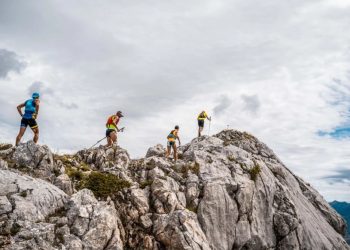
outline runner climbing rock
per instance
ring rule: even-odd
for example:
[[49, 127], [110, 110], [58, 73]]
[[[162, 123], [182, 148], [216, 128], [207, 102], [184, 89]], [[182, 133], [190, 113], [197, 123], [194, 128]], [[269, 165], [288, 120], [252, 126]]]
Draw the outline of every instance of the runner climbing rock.
[[179, 128], [179, 127], [180, 126], [176, 125], [174, 130], [171, 131], [167, 137], [167, 147], [166, 158], [170, 157], [171, 149], [172, 147], [174, 155], [174, 160], [177, 161], [177, 155], [176, 138], [178, 141], [180, 146], [181, 144], [180, 139], [178, 134]]

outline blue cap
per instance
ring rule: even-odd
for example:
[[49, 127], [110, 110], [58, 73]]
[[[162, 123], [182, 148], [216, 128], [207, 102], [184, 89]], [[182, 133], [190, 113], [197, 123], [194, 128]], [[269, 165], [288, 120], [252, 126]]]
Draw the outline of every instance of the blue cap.
[[39, 93], [36, 92], [32, 94], [32, 97], [33, 99], [38, 98], [40, 97]]

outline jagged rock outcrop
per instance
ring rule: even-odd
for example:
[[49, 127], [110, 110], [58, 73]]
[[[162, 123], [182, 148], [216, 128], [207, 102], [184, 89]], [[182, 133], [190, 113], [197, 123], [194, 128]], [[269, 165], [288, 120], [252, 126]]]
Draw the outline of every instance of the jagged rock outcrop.
[[[180, 159], [175, 163], [164, 158], [164, 146], [158, 145], [149, 149], [145, 158], [132, 160], [124, 149], [117, 147], [106, 148], [101, 146], [90, 150], [83, 150], [72, 156], [41, 156], [44, 148], [38, 147], [34, 154], [23, 146], [22, 151], [10, 147], [0, 148], [0, 177], [0, 184], [7, 175], [20, 180], [25, 179], [38, 189], [53, 190], [50, 196], [41, 196], [46, 202], [56, 196], [56, 205], [42, 212], [42, 216], [26, 225], [23, 221], [11, 231], [15, 220], [10, 218], [21, 218], [27, 208], [14, 206], [15, 197], [20, 196], [18, 189], [8, 190], [0, 196], [0, 244], [10, 249], [20, 249], [26, 246], [53, 249], [221, 249], [350, 249], [342, 237], [345, 231], [345, 222], [312, 187], [290, 171], [267, 146], [249, 134], [231, 130], [226, 130], [212, 137], [202, 136], [179, 148]], [[52, 183], [30, 177], [24, 174], [35, 176], [31, 169], [41, 169], [39, 177]], [[37, 204], [31, 195], [23, 198], [32, 204]], [[47, 172], [41, 171], [43, 166], [49, 166]], [[34, 228], [35, 235], [27, 228]], [[83, 188], [92, 187], [92, 191]], [[20, 164], [26, 165], [18, 168]]]
[[[83, 189], [72, 196], [67, 206], [67, 213], [68, 225], [72, 234], [77, 237], [74, 244], [78, 244], [82, 246], [82, 249], [123, 249], [123, 243], [121, 238], [123, 234], [123, 228], [114, 205], [112, 201], [102, 202], [98, 202], [91, 191], [87, 189]], [[70, 241], [71, 235], [63, 235], [69, 238], [64, 242], [69, 242], [68, 246], [73, 245]]]
[[64, 206], [67, 201], [68, 197], [65, 193], [56, 187], [40, 179], [36, 179], [32, 177], [16, 173], [9, 170], [0, 169], [0, 199], [1, 203], [0, 208], [0, 245], [5, 245], [5, 243], [12, 243], [9, 249], [23, 249], [27, 247], [36, 249], [42, 247], [47, 247], [50, 249], [54, 243], [54, 231], [55, 225], [46, 223], [46, 218], [55, 213]]
[[124, 234], [123, 228], [114, 205], [112, 201], [104, 202], [98, 202], [90, 190], [84, 189], [75, 194], [70, 198], [62, 191], [56, 187], [45, 181], [27, 176], [21, 175], [8, 170], [0, 170], [0, 246], [4, 246], [8, 249], [105, 249], [123, 249], [123, 242], [121, 238]]

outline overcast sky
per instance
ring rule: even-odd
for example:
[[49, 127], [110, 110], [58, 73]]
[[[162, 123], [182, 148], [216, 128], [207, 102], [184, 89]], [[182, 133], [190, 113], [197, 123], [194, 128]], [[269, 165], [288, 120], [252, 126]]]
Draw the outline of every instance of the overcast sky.
[[[69, 152], [89, 147], [104, 136], [106, 118], [120, 109], [126, 114], [119, 126], [126, 126], [126, 132], [120, 135], [119, 144], [130, 152], [132, 157], [142, 157], [149, 146], [165, 142], [167, 134], [176, 124], [180, 124], [180, 133], [183, 143], [189, 142], [196, 134], [196, 116], [204, 108], [213, 118], [210, 134], [216, 133], [228, 127], [250, 132], [271, 147], [290, 169], [317, 188], [327, 200], [350, 200], [350, 0], [293, 0], [289, 1], [271, 0], [262, 1], [254, 0], [194, 0], [190, 1], [180, 0], [169, 1], [155, 0], [55, 1], [1, 0], [0, 5], [0, 141], [13, 143], [19, 128], [20, 118], [15, 107], [28, 99], [33, 91], [39, 91], [42, 97], [39, 117], [40, 143], [49, 145], [55, 152]], [[23, 140], [29, 140], [32, 135], [29, 131]], [[209, 132], [206, 125], [205, 133]]]

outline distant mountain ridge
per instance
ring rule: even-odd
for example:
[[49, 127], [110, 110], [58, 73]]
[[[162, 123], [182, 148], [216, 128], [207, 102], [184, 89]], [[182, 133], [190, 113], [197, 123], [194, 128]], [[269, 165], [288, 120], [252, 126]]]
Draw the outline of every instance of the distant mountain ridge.
[[350, 244], [350, 207], [350, 203], [344, 202], [334, 201], [329, 204], [346, 220], [347, 226], [347, 230], [346, 241]]

